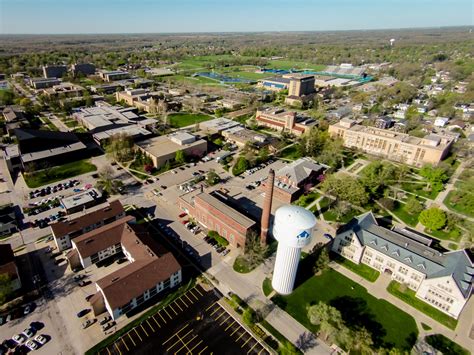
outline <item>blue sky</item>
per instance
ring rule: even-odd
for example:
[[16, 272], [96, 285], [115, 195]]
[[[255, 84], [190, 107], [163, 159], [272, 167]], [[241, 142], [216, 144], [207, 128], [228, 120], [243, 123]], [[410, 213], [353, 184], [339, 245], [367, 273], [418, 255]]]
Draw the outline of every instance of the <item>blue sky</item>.
[[0, 0], [0, 34], [15, 33], [131, 33], [174, 32], [294, 31], [368, 29], [473, 25], [473, 0], [172, 0], [168, 1], [158, 0]]

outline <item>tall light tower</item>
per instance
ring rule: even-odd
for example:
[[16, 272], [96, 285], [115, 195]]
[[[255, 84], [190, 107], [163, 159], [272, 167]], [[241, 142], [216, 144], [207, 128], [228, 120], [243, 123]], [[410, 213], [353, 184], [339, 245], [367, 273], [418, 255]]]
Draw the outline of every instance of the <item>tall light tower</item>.
[[301, 249], [311, 241], [313, 230], [316, 224], [316, 219], [313, 213], [301, 207], [292, 205], [284, 205], [276, 211], [274, 220], [273, 235], [278, 242], [277, 252], [272, 282], [273, 289], [280, 294], [285, 295], [290, 294], [293, 290], [296, 275], [301, 253]]

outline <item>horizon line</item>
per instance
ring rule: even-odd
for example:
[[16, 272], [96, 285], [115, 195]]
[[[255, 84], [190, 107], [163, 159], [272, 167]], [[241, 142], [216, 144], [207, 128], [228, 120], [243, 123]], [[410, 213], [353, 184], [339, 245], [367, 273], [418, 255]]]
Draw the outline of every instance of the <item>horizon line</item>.
[[465, 24], [463, 25], [441, 26], [404, 27], [371, 28], [328, 30], [295, 30], [279, 31], [271, 30], [249, 31], [241, 30], [243, 31], [201, 31], [191, 32], [187, 31], [183, 32], [81, 32], [59, 33], [0, 33], [0, 36], [46, 36], [81, 35], [162, 35], [205, 34], [252, 34], [275, 33], [313, 33], [336, 32], [349, 32], [372, 31], [381, 31], [392, 30], [396, 31], [411, 30], [445, 29], [464, 28], [473, 28], [473, 24]]

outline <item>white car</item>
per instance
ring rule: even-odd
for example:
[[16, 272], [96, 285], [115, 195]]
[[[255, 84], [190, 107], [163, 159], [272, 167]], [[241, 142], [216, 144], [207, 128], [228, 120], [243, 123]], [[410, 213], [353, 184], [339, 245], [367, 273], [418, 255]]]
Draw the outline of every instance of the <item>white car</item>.
[[20, 345], [24, 343], [27, 339], [23, 334], [17, 334], [12, 337], [12, 340], [16, 342], [16, 343]]
[[29, 327], [30, 328], [27, 328], [21, 333], [28, 338], [31, 338], [34, 334], [35, 333], [33, 328]]
[[33, 339], [37, 342], [42, 345], [44, 345], [47, 341], [46, 337], [45, 337], [42, 335], [38, 335]]
[[32, 340], [28, 340], [25, 345], [31, 350], [33, 351], [39, 348], [38, 344], [34, 341]]

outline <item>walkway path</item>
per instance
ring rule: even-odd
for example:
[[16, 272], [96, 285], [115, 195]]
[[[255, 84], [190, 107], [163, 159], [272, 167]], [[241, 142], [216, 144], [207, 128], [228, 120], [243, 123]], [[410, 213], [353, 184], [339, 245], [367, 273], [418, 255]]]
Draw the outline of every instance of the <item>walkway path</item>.
[[[391, 280], [389, 275], [381, 274], [377, 281], [372, 283], [340, 265], [333, 262], [329, 265], [335, 270], [366, 288], [369, 294], [375, 297], [384, 299], [413, 316], [417, 323], [420, 332], [420, 336], [424, 335], [437, 333], [442, 334], [448, 338], [453, 340], [467, 349], [474, 349], [474, 340], [468, 337], [473, 325], [472, 315], [474, 311], [474, 297], [467, 303], [462, 313], [455, 331], [452, 330], [439, 323], [391, 294], [387, 291], [387, 287]], [[429, 332], [423, 330], [421, 323], [428, 325], [432, 328]]]

